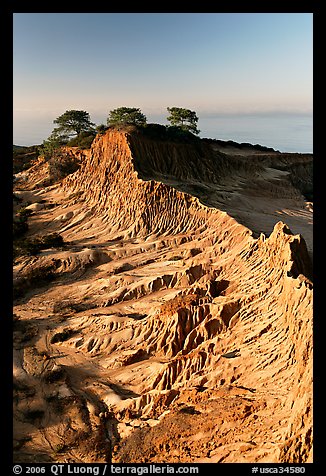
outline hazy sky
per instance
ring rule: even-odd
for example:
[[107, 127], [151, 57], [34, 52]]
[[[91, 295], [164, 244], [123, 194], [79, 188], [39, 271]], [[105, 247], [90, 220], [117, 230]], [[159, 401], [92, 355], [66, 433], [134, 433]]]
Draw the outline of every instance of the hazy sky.
[[47, 138], [54, 128], [53, 120], [68, 109], [85, 109], [96, 124], [105, 123], [110, 110], [120, 106], [139, 107], [150, 122], [165, 122], [167, 106], [185, 107], [196, 111], [200, 120], [219, 114], [308, 114], [312, 112], [312, 13], [55, 13], [14, 13], [14, 58], [14, 144], [36, 144]]

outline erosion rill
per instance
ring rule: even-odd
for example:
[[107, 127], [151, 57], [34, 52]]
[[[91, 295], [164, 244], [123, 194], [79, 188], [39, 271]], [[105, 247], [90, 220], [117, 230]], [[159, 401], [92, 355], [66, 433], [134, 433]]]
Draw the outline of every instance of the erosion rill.
[[150, 138], [138, 131], [110, 130], [96, 137], [90, 150], [83, 151], [73, 148], [67, 151], [81, 159], [80, 169], [59, 183], [42, 188], [41, 174], [46, 174], [46, 163], [41, 161], [29, 170], [17, 184], [21, 198], [37, 203], [29, 220], [28, 236], [57, 232], [64, 238], [64, 246], [41, 251], [37, 255], [20, 257], [15, 263], [14, 282], [17, 298], [14, 304], [14, 437], [15, 461], [98, 462], [312, 462], [312, 353], [311, 210], [297, 186], [312, 157], [277, 153], [228, 154], [217, 149], [213, 141], [176, 142]]

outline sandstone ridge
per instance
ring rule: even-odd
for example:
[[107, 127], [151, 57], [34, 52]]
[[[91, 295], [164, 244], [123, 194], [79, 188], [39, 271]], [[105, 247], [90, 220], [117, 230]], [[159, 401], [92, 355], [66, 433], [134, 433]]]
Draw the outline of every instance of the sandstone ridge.
[[[303, 184], [309, 182], [312, 160], [310, 155], [289, 154], [253, 149], [228, 151], [212, 141], [177, 142], [153, 139], [137, 131], [111, 130], [96, 137], [90, 150], [71, 148], [66, 152], [80, 159], [80, 168], [60, 183], [43, 187], [41, 178], [47, 175], [47, 163], [41, 160], [19, 177], [15, 185], [21, 198], [33, 203], [28, 236], [57, 232], [64, 238], [65, 245], [15, 260], [14, 283], [19, 291], [14, 307], [15, 461], [98, 462], [312, 462], [312, 204], [304, 195]], [[48, 281], [40, 279], [46, 271]]]

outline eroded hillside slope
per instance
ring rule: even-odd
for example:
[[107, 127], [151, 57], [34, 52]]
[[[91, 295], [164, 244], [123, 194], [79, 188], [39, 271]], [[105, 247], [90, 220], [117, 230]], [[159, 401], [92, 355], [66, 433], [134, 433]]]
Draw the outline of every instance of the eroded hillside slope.
[[46, 249], [33, 256], [20, 257], [15, 263], [14, 282], [17, 297], [14, 308], [14, 422], [16, 461], [213, 462], [312, 462], [312, 333], [311, 232], [312, 210], [291, 177], [295, 176], [287, 167], [312, 160], [308, 157], [293, 158], [271, 153], [246, 157], [222, 152], [209, 143], [175, 143], [150, 139], [136, 132], [110, 130], [95, 139], [89, 151], [69, 150], [81, 160], [81, 168], [58, 184], [40, 189], [40, 166], [46, 175], [46, 163], [35, 164], [17, 184], [19, 196], [34, 203], [29, 221], [29, 236], [57, 232], [64, 238], [64, 247]]

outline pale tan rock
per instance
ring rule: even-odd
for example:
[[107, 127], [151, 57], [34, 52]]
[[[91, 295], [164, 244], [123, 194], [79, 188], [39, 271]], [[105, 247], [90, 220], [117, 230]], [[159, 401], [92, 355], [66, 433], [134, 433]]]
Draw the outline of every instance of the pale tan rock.
[[[20, 317], [15, 326], [15, 433], [30, 437], [16, 456], [17, 461], [32, 454], [41, 460], [45, 453], [58, 463], [68, 457], [79, 462], [108, 461], [112, 451], [113, 462], [237, 462], [304, 463], [312, 460], [312, 315], [313, 293], [311, 261], [312, 249], [312, 213], [298, 189], [293, 186], [285, 167], [291, 167], [293, 181], [299, 174], [295, 165], [308, 167], [312, 158], [307, 155], [267, 153], [223, 153], [208, 143], [193, 144], [151, 140], [134, 131], [109, 130], [103, 135], [98, 135], [89, 151], [69, 150], [81, 160], [81, 168], [56, 185], [42, 189], [37, 197], [57, 204], [55, 208], [38, 210], [29, 218], [31, 235], [39, 233], [44, 225], [52, 231], [60, 232], [68, 245], [62, 250], [50, 249], [37, 256], [21, 258], [14, 267], [15, 281], [26, 287], [26, 295], [15, 302], [15, 311]], [[49, 401], [43, 416], [32, 428], [29, 420], [21, 417], [20, 404]], [[65, 368], [65, 382], [48, 382], [42, 377], [53, 362]], [[26, 190], [32, 191], [46, 167], [42, 161], [26, 174]], [[34, 280], [51, 265], [53, 282]], [[53, 449], [63, 438], [67, 449], [53, 454]], [[30, 321], [39, 328], [37, 336], [26, 331]], [[51, 335], [61, 335], [61, 342], [51, 343]], [[44, 361], [40, 355], [45, 351], [52, 357]], [[62, 396], [56, 404], [55, 387]]]

